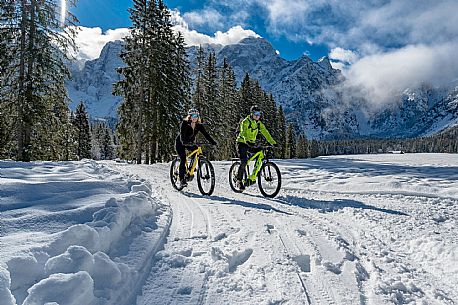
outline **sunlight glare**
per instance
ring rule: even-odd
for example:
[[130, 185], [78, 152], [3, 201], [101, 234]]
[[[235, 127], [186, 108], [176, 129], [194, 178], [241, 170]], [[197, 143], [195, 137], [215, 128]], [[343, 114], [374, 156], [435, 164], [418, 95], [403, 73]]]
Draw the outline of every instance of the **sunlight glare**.
[[64, 26], [65, 25], [66, 13], [66, 4], [67, 6], [66, 0], [61, 0], [61, 26]]

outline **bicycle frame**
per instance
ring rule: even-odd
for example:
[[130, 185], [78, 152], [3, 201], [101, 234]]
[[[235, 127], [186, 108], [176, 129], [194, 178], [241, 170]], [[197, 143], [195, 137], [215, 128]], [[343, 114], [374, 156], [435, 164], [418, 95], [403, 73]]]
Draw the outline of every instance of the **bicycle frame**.
[[189, 169], [187, 165], [186, 167], [186, 170], [189, 176], [193, 176], [198, 163], [198, 156], [202, 154], [203, 152], [201, 147], [199, 146], [198, 148], [190, 153], [186, 156], [186, 160], [194, 156], [193, 162], [190, 168]]
[[[247, 164], [247, 168], [246, 170], [247, 174], [247, 178], [253, 182], [255, 182], [258, 174], [261, 168], [262, 163], [265, 158], [265, 155], [263, 150], [260, 151], [256, 153], [248, 159]], [[249, 171], [249, 167], [248, 165], [251, 161], [255, 161], [256, 159], [256, 162], [254, 166], [253, 171], [250, 175]]]

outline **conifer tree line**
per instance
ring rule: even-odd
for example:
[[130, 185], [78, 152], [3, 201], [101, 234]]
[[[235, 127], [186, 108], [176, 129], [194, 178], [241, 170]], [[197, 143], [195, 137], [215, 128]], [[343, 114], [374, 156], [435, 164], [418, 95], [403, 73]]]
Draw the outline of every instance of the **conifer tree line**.
[[[60, 2], [55, 0], [0, 0], [0, 7], [0, 157], [16, 159], [20, 161], [41, 160], [63, 160], [71, 158], [71, 133], [72, 127], [68, 105], [68, 99], [64, 83], [69, 74], [64, 62], [67, 55], [75, 48], [74, 39], [76, 32], [68, 27], [74, 25], [77, 20], [71, 13], [67, 12], [64, 22], [61, 21]], [[69, 7], [75, 5], [74, 1], [69, 1]]]
[[[197, 108], [201, 112], [202, 121], [208, 130], [219, 142], [218, 148], [209, 154], [213, 159], [224, 160], [237, 156], [235, 139], [238, 133], [241, 120], [249, 115], [251, 106], [257, 105], [262, 109], [263, 115], [262, 120], [278, 144], [278, 148], [275, 152], [275, 158], [295, 158], [298, 153], [296, 144], [298, 139], [293, 125], [287, 123], [282, 106], [277, 107], [273, 96], [262, 89], [259, 82], [246, 74], [239, 87], [233, 69], [224, 57], [220, 66], [217, 65], [217, 59], [214, 52], [205, 53], [204, 49], [200, 47], [197, 54], [197, 61], [195, 71], [192, 71], [194, 76], [194, 83], [190, 107]], [[306, 151], [303, 155], [307, 155]]]
[[84, 104], [81, 102], [77, 107], [74, 113], [71, 113], [72, 133], [74, 136], [71, 143], [73, 143], [71, 152], [72, 156], [66, 160], [80, 160], [84, 158], [99, 160], [110, 160], [116, 158], [116, 145], [117, 141], [116, 137], [106, 121], [102, 120], [96, 120], [90, 121], [89, 117]]
[[[250, 106], [257, 105], [263, 110], [262, 121], [278, 143], [278, 147], [273, 157], [280, 158], [305, 158], [310, 157], [310, 144], [307, 140], [305, 135], [297, 135], [295, 126], [287, 122], [282, 106], [277, 106], [272, 94], [265, 92], [261, 87], [259, 81], [252, 79], [250, 75], [246, 74], [238, 88], [235, 73], [225, 58], [219, 68], [216, 64], [217, 60], [213, 51], [206, 55], [201, 46], [198, 51], [194, 87], [191, 105], [201, 111], [204, 122], [211, 132], [221, 139], [216, 153], [213, 157], [220, 160], [226, 160], [237, 156], [235, 139], [239, 130], [240, 121], [250, 114]], [[260, 134], [259, 139], [264, 139]]]
[[329, 141], [320, 141], [316, 143], [318, 150], [317, 155], [331, 155], [354, 154], [365, 154], [388, 153], [394, 151], [409, 153], [458, 153], [458, 127], [454, 127], [441, 133], [432, 136], [409, 139], [363, 139], [351, 140]]

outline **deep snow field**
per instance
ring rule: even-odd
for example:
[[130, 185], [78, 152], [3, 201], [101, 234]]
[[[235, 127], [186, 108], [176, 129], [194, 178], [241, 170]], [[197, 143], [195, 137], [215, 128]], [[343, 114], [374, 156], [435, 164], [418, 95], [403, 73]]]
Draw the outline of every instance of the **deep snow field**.
[[169, 164], [137, 165], [104, 161], [18, 163], [0, 160], [0, 305], [26, 304], [93, 305], [234, 304], [332, 304], [336, 305], [371, 304], [458, 304], [458, 155], [442, 154], [323, 156], [315, 159], [276, 161], [282, 171], [283, 189], [275, 199], [263, 198], [254, 184], [242, 194], [233, 193], [228, 184], [229, 162], [214, 162], [217, 179], [215, 193], [209, 197], [201, 196], [194, 180], [184, 192], [175, 192], [169, 181]]

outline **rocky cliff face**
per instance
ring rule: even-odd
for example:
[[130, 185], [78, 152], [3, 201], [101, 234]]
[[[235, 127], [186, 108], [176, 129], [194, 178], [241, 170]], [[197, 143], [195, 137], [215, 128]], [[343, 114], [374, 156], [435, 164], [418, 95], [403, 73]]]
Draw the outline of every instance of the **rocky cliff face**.
[[[373, 111], [367, 108], [367, 103], [360, 101], [351, 104], [343, 102], [341, 91], [337, 89], [343, 80], [342, 72], [332, 68], [329, 59], [325, 57], [315, 62], [305, 55], [294, 61], [288, 61], [280, 57], [270, 43], [262, 38], [246, 38], [238, 43], [226, 46], [216, 45], [205, 45], [204, 48], [207, 52], [211, 50], [215, 52], [220, 64], [225, 57], [234, 69], [239, 84], [246, 72], [259, 81], [264, 90], [272, 92], [278, 104], [283, 105], [288, 119], [296, 124], [301, 131], [306, 133], [309, 138], [324, 139], [335, 139], [365, 137], [410, 137], [434, 133], [458, 123], [458, 88], [436, 88], [426, 85], [417, 88], [405, 90], [399, 101], [388, 108]], [[112, 84], [120, 79], [115, 69], [123, 65], [118, 55], [122, 49], [122, 41], [108, 43], [103, 50], [99, 59], [86, 62], [82, 68], [72, 68], [74, 79], [66, 85], [75, 106], [80, 100], [86, 101], [91, 116], [116, 116], [116, 109], [121, 99], [112, 95]], [[189, 47], [188, 52], [192, 68], [196, 65], [197, 47]]]
[[115, 42], [109, 42], [103, 49], [99, 58], [94, 60], [85, 62], [84, 65], [72, 65], [70, 68], [72, 76], [72, 80], [68, 82], [66, 86], [68, 90], [70, 98], [72, 101], [71, 108], [75, 109], [77, 104], [81, 101], [85, 101], [90, 115], [96, 117], [116, 117], [117, 113], [117, 108], [122, 98], [112, 95], [113, 84], [119, 81], [120, 77], [116, 71], [116, 68], [121, 67], [123, 63], [119, 56], [123, 46], [120, 40]]

